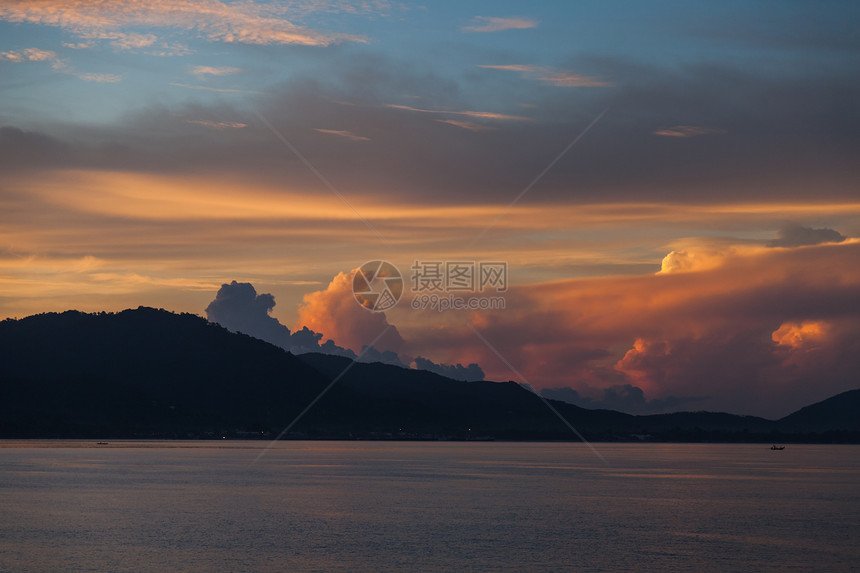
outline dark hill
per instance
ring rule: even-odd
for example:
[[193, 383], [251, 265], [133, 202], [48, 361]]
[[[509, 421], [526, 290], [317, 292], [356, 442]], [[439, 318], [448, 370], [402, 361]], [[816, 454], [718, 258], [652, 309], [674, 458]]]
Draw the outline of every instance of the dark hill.
[[250, 433], [286, 425], [328, 382], [323, 376], [287, 352], [248, 336], [232, 333], [197, 316], [142, 307], [117, 313], [86, 314], [74, 311], [44, 314], [0, 322], [0, 433], [4, 436], [86, 436], [209, 435], [236, 429]]
[[[312, 353], [297, 357], [331, 378], [341, 376], [331, 392], [335, 398], [352, 399], [352, 408], [343, 415], [357, 431], [417, 437], [442, 436], [460, 438], [491, 436], [499, 438], [571, 438], [571, 432], [541, 401], [539, 397], [514, 382], [466, 382], [450, 379], [428, 371], [410, 369], [379, 363], [353, 363], [348, 358]], [[571, 405], [571, 413], [588, 412]]]
[[[376, 363], [354, 363], [345, 358], [318, 354], [294, 355], [261, 340], [228, 331], [197, 316], [142, 307], [117, 313], [52, 313], [0, 322], [0, 437], [274, 437], [295, 420], [297, 415], [328, 389], [300, 421], [291, 427], [287, 437], [453, 439], [578, 439], [540, 397], [513, 382], [461, 382], [429, 372]], [[860, 389], [831, 398], [775, 422], [759, 418], [720, 413], [692, 412], [645, 416], [635, 416], [608, 410], [589, 410], [554, 400], [547, 402], [589, 440], [721, 441], [860, 441], [857, 415]]]
[[805, 407], [777, 421], [777, 425], [781, 431], [798, 432], [822, 432], [836, 428], [849, 431], [860, 431], [860, 388], [842, 393], [814, 404]]

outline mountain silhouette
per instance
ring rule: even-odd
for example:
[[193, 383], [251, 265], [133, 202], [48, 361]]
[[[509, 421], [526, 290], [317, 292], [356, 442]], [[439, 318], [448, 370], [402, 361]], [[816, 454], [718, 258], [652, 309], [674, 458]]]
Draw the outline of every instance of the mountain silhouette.
[[805, 407], [777, 421], [777, 427], [783, 431], [802, 432], [825, 432], [836, 428], [849, 431], [860, 431], [860, 389], [844, 392], [822, 401]]
[[48, 313], [0, 322], [0, 437], [273, 438], [289, 427], [286, 438], [495, 439], [578, 440], [568, 423], [589, 440], [718, 441], [807, 441], [860, 442], [857, 418], [860, 390], [843, 393], [776, 421], [724, 413], [692, 412], [639, 416], [608, 410], [591, 410], [540, 397], [515, 382], [462, 382], [435, 373], [378, 363], [359, 363], [343, 357], [320, 354], [293, 355], [283, 349], [243, 334], [233, 333], [198, 316], [142, 307], [117, 313]]

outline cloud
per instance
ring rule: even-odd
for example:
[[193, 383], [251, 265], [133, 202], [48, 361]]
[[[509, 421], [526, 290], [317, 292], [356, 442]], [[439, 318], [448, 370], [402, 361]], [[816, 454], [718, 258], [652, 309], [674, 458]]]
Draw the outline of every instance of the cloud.
[[397, 353], [392, 351], [380, 351], [372, 346], [363, 346], [359, 354], [361, 362], [371, 363], [376, 362], [398, 366], [404, 368], [408, 368], [408, 366], [403, 363]]
[[251, 283], [240, 283], [234, 280], [229, 284], [222, 285], [213, 301], [209, 304], [205, 310], [208, 320], [219, 324], [232, 331], [241, 332], [266, 341], [281, 347], [289, 347], [290, 330], [269, 314], [275, 305], [274, 297], [270, 294], [258, 294]]
[[613, 84], [597, 77], [578, 74], [568, 71], [557, 71], [549, 68], [533, 65], [479, 65], [480, 68], [519, 72], [528, 78], [533, 79], [552, 85], [562, 87], [611, 87]]
[[297, 324], [301, 324], [317, 332], [321, 332], [346, 347], [358, 352], [364, 347], [371, 344], [380, 351], [400, 351], [404, 342], [396, 327], [389, 323], [384, 313], [368, 311], [357, 302], [352, 291], [352, 280], [354, 270], [348, 273], [338, 273], [325, 289], [308, 294], [303, 297], [303, 304], [299, 307]]
[[692, 247], [669, 252], [661, 261], [661, 269], [658, 274], [699, 271], [719, 267], [729, 258], [735, 255], [740, 251], [737, 247], [725, 247], [721, 249], [713, 248]]
[[691, 125], [677, 125], [672, 127], [660, 129], [653, 132], [655, 135], [671, 137], [686, 138], [710, 134], [721, 134], [726, 132], [720, 129]]
[[546, 388], [540, 391], [541, 395], [549, 399], [554, 399], [590, 409], [608, 409], [620, 411], [632, 414], [652, 414], [689, 409], [690, 405], [708, 397], [684, 397], [668, 396], [662, 399], [647, 400], [641, 388], [627, 384], [620, 384], [601, 389], [595, 397], [586, 396], [569, 387], [551, 388]]
[[72, 72], [72, 75], [82, 80], [103, 83], [116, 83], [122, 81], [122, 75], [109, 73], [82, 73]]
[[479, 381], [484, 379], [484, 373], [478, 364], [472, 363], [467, 366], [460, 364], [451, 365], [445, 364], [439, 364], [418, 355], [414, 360], [415, 368], [430, 371], [452, 379], [464, 381]]
[[28, 61], [37, 62], [50, 62], [53, 70], [73, 76], [85, 81], [91, 81], [103, 83], [115, 83], [122, 80], [122, 76], [117, 74], [107, 73], [88, 73], [80, 72], [69, 66], [62, 60], [58, 58], [55, 52], [51, 51], [34, 48], [30, 48], [20, 51], [9, 51], [0, 53], [0, 59], [4, 59], [11, 62], [20, 63]]
[[313, 46], [327, 46], [340, 41], [363, 42], [363, 37], [341, 34], [328, 34], [308, 29], [294, 24], [284, 17], [281, 6], [249, 2], [231, 3], [218, 0], [207, 0], [203, 3], [191, 0], [158, 0], [141, 4], [132, 0], [111, 0], [95, 3], [82, 0], [7, 0], [0, 7], [0, 19], [16, 23], [30, 23], [59, 27], [86, 40], [110, 40], [119, 50], [150, 46], [158, 40], [154, 35], [123, 32], [124, 28], [164, 29], [197, 32], [210, 41], [265, 45], [289, 44]]
[[30, 48], [18, 51], [8, 51], [0, 53], [0, 59], [4, 59], [11, 62], [20, 63], [26, 61], [50, 61], [56, 59], [56, 53], [52, 51], [38, 49], [36, 48]]
[[447, 115], [459, 115], [481, 119], [519, 121], [528, 121], [528, 117], [491, 112], [477, 111], [430, 110], [403, 105], [391, 104], [387, 104], [384, 106], [393, 109], [424, 113]]
[[297, 354], [312, 352], [320, 352], [355, 358], [355, 353], [338, 346], [331, 339], [320, 345], [323, 335], [305, 327], [293, 333], [277, 319], [270, 314], [275, 305], [275, 298], [270, 294], [258, 294], [251, 283], [240, 283], [235, 280], [228, 284], [223, 284], [212, 301], [205, 310], [209, 321], [217, 323], [234, 332], [240, 332], [263, 340]]
[[796, 223], [788, 223], [779, 230], [777, 238], [768, 242], [768, 246], [773, 247], [793, 247], [815, 245], [825, 243], [837, 243], [845, 241], [846, 237], [837, 231], [832, 229], [824, 228], [816, 229], [802, 226]]
[[345, 130], [335, 130], [327, 129], [315, 128], [315, 131], [325, 134], [337, 136], [351, 141], [370, 141], [370, 138], [353, 134], [352, 132]]
[[[779, 417], [799, 407], [855, 387], [860, 366], [860, 266], [860, 239], [795, 249], [734, 249], [721, 264], [684, 272], [639, 276], [568, 280], [510, 288], [508, 294], [505, 312], [474, 312], [470, 319], [474, 327], [536, 388], [569, 387], [596, 401], [610, 398], [588, 392], [627, 385], [638, 387], [649, 400], [709, 396], [696, 402], [703, 409]], [[468, 339], [468, 332], [440, 337], [425, 327], [406, 330], [410, 345], [434, 351], [447, 340], [459, 349], [458, 359], [479, 362], [490, 379], [506, 379], [514, 375], [478, 338]], [[622, 393], [618, 400], [635, 398]]]
[[249, 125], [239, 122], [218, 121], [204, 120], [186, 120], [188, 123], [218, 130], [231, 129], [240, 129], [245, 128]]
[[[403, 342], [396, 328], [391, 326], [387, 335], [376, 341], [376, 345], [362, 344], [356, 348], [357, 352], [337, 345], [332, 338], [321, 344], [324, 334], [305, 324], [293, 332], [270, 314], [275, 305], [275, 298], [270, 294], [258, 294], [251, 283], [240, 283], [235, 280], [228, 284], [223, 284], [205, 311], [209, 320], [235, 332], [241, 332], [271, 343], [295, 354], [314, 352], [343, 356], [365, 362], [380, 362], [405, 368], [409, 367], [390, 346], [402, 346]], [[350, 287], [348, 293], [344, 288], [346, 275], [342, 273], [335, 277], [326, 289], [305, 296], [305, 304], [300, 310], [300, 322], [308, 321], [315, 328], [321, 324], [335, 324], [338, 328], [326, 327], [326, 335], [336, 331], [338, 336], [351, 341], [362, 340], [372, 342], [378, 334], [374, 329], [382, 324], [384, 329], [388, 324], [383, 313], [373, 313], [361, 308], [354, 300]], [[416, 368], [430, 371], [459, 380], [483, 380], [483, 372], [477, 364], [467, 366], [438, 364], [420, 357], [415, 360]], [[340, 306], [340, 297], [348, 295], [349, 306]]]
[[484, 131], [493, 128], [472, 122], [456, 120], [452, 119], [436, 119], [435, 121], [442, 123], [448, 124], [457, 127], [471, 131]]
[[192, 68], [190, 73], [197, 76], [205, 76], [209, 75], [216, 76], [223, 76], [238, 73], [242, 71], [241, 68], [225, 66], [218, 67], [208, 66], [196, 66]]
[[181, 83], [171, 82], [167, 85], [189, 89], [222, 93], [230, 93], [253, 94], [262, 94], [259, 92], [249, 90], [225, 88], [217, 88], [208, 86], [196, 85], [192, 85]]
[[[540, 185], [516, 206], [569, 204], [574, 196], [579, 204], [640, 203], [652, 211], [655, 205], [749, 205], [769, 214], [767, 203], [778, 210], [785, 205], [856, 204], [856, 188], [848, 183], [860, 176], [851, 143], [860, 126], [849, 102], [860, 100], [860, 81], [825, 72], [812, 83], [784, 72], [763, 77], [723, 66], [690, 66], [681, 70], [652, 68], [605, 59], [581, 63], [621, 79], [613, 90], [584, 90], [577, 98], [527, 83], [517, 86], [516, 103], [493, 100], [488, 110], [486, 99], [471, 99], [468, 85], [404, 63], [395, 58], [332, 51], [321, 64], [320, 75], [333, 80], [299, 77], [267, 89], [256, 102], [261, 115], [282, 133], [331, 181], [349, 181], [349, 191], [359, 197], [389, 195], [386, 199], [411, 204], [484, 205], [507, 204], [602, 111], [610, 110], [540, 181]], [[81, 150], [83, 167], [196, 173], [229, 169], [255, 182], [276, 182], [287, 190], [309, 186], [306, 168], [283, 170], [284, 161], [292, 161], [269, 130], [258, 124], [239, 100], [248, 91], [201, 85], [179, 84], [186, 89], [239, 94], [234, 105], [199, 106], [185, 117], [211, 119], [226, 117], [253, 127], [240, 130], [225, 130], [218, 139], [177, 137], [187, 124], [175, 121], [177, 110], [149, 107], [108, 126], [54, 126], [49, 133]], [[664, 125], [716, 125], [726, 130], [724, 136], [681, 139], [653, 135], [656, 117]], [[323, 126], [370, 138], [374, 145], [334, 145], [314, 130]], [[423, 94], [423, 103], [390, 99], [404, 92]], [[447, 120], [505, 129], [461, 131], [473, 126], [451, 124]], [[526, 98], [535, 106], [524, 111], [518, 104]], [[786, 219], [808, 215], [803, 208]], [[409, 189], [407, 197], [390, 189]], [[731, 90], [714, 89], [714, 84], [730, 86]], [[514, 223], [507, 215], [499, 223]]]
[[126, 33], [106, 33], [102, 35], [103, 39], [111, 39], [111, 45], [121, 50], [134, 50], [149, 47], [156, 43], [158, 39], [154, 34]]
[[495, 32], [516, 29], [530, 29], [535, 28], [540, 24], [536, 20], [524, 18], [506, 18], [496, 17], [478, 16], [474, 18], [474, 23], [468, 26], [464, 26], [461, 30], [472, 32]]

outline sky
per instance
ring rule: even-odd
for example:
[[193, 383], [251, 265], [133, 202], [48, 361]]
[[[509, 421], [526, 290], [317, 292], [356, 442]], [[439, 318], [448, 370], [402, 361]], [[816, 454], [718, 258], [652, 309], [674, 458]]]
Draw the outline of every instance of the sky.
[[[775, 417], [860, 385], [860, 42], [860, 3], [839, 1], [467, 2], [153, 0], [144, 4], [127, 0], [3, 0], [0, 17], [0, 318], [63, 310], [112, 311], [143, 305], [208, 316], [242, 313], [279, 336], [292, 332], [355, 354], [368, 344], [407, 365], [479, 371], [489, 380], [513, 380], [587, 405], [636, 412], [711, 410]], [[402, 274], [402, 296], [395, 306], [377, 312], [361, 307], [353, 295], [355, 271], [369, 261], [387, 261]], [[505, 264], [506, 287], [419, 289], [429, 264]], [[475, 303], [462, 309], [419, 308], [430, 294]]]

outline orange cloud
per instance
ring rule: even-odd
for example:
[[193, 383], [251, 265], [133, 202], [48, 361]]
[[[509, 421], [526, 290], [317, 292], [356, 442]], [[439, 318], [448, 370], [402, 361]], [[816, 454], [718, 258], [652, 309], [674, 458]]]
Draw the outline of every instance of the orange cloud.
[[0, 53], [0, 59], [4, 59], [11, 62], [20, 63], [26, 61], [48, 61], [56, 59], [56, 53], [52, 51], [42, 50], [35, 48], [29, 48], [19, 51], [8, 51]]
[[781, 346], [788, 347], [792, 349], [805, 349], [816, 346], [826, 341], [827, 335], [829, 329], [827, 324], [822, 321], [813, 321], [811, 322], [785, 322], [776, 330], [772, 334], [772, 340]]
[[552, 85], [562, 87], [611, 87], [613, 84], [597, 77], [578, 74], [570, 71], [560, 71], [545, 67], [533, 65], [525, 65], [516, 64], [512, 65], [478, 65], [481, 68], [508, 71], [521, 72], [525, 77], [537, 80]]
[[[474, 312], [471, 322], [534, 387], [607, 388], [621, 383], [641, 387], [650, 398], [710, 396], [700, 407], [764, 415], [783, 415], [799, 406], [857, 386], [860, 366], [860, 240], [843, 243], [786, 249], [735, 250], [717, 266], [707, 265], [676, 273], [570, 280], [514, 287], [506, 294], [507, 308], [502, 312]], [[457, 355], [445, 359], [480, 363], [490, 379], [510, 379], [516, 377], [483, 343], [460, 326], [458, 337], [439, 338], [424, 323], [401, 329], [410, 344], [430, 352], [456, 339]]]
[[432, 110], [402, 105], [390, 104], [386, 104], [385, 107], [402, 110], [423, 113], [427, 113], [445, 115], [459, 115], [481, 119], [519, 121], [526, 121], [530, 119], [526, 117], [491, 112], [475, 111]]
[[137, 48], [150, 46], [158, 40], [155, 35], [123, 32], [124, 27], [164, 28], [198, 32], [211, 41], [252, 44], [290, 44], [314, 46], [326, 46], [339, 41], [362, 42], [361, 37], [343, 34], [326, 34], [296, 25], [285, 18], [279, 6], [245, 2], [233, 3], [216, 0], [155, 0], [143, 3], [132, 0], [111, 0], [93, 3], [87, 0], [6, 0], [0, 7], [0, 19], [18, 23], [29, 23], [60, 27], [84, 39], [109, 40], [119, 49]]
[[294, 330], [300, 330], [302, 326], [323, 334], [325, 339], [332, 339], [339, 345], [359, 353], [364, 345], [370, 345], [375, 339], [374, 348], [381, 351], [399, 351], [403, 345], [403, 341], [397, 329], [390, 324], [383, 312], [372, 312], [362, 307], [356, 300], [351, 290], [354, 270], [348, 273], [338, 273], [325, 289], [304, 295], [303, 304], [299, 307], [298, 319]]

